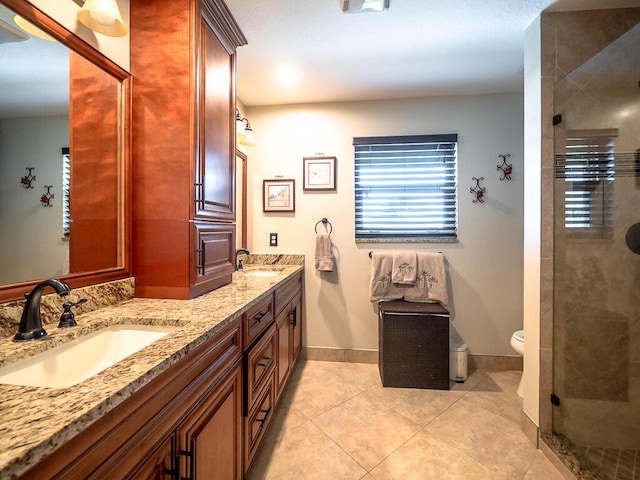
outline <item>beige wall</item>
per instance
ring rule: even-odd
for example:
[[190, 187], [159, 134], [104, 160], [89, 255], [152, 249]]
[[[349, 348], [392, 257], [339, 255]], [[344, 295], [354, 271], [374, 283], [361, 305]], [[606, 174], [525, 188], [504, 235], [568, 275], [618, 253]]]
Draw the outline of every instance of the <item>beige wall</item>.
[[[370, 267], [369, 251], [376, 249], [411, 249], [444, 252], [449, 264], [452, 325], [474, 354], [515, 355], [508, 342], [514, 330], [522, 329], [523, 229], [523, 98], [521, 94], [422, 98], [418, 99], [246, 108], [245, 113], [253, 127], [259, 145], [248, 149], [249, 249], [255, 253], [301, 253], [306, 255], [306, 318], [305, 345], [315, 347], [333, 347], [359, 349], [377, 349], [377, 320], [375, 310], [368, 298]], [[459, 244], [355, 244], [354, 237], [353, 136], [423, 134], [456, 132], [459, 136], [458, 204], [459, 212]], [[338, 157], [337, 193], [302, 193], [302, 157], [319, 154]], [[296, 214], [262, 213], [262, 179], [274, 179], [278, 175], [296, 180]], [[319, 273], [313, 269], [315, 223], [326, 216], [333, 226], [334, 253], [337, 259], [337, 273]], [[498, 155], [510, 153], [515, 172], [511, 181], [500, 181], [497, 166], [500, 162]], [[470, 190], [473, 177], [485, 177], [486, 204], [473, 204]], [[279, 247], [269, 247], [268, 240], [271, 231], [279, 234]]]
[[[47, 0], [30, 0], [30, 3], [37, 7], [66, 28], [77, 35], [126, 70], [129, 71], [129, 35], [122, 37], [111, 37], [93, 32], [78, 21], [76, 16], [77, 12], [80, 8], [74, 1], [70, 0], [64, 2]], [[123, 20], [128, 27], [129, 25], [129, 10], [130, 0], [117, 0]]]

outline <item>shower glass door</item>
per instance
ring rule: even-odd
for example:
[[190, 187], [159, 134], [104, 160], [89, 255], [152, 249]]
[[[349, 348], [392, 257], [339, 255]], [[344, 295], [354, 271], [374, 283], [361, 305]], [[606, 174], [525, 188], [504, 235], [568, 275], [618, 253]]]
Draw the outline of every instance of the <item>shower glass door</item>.
[[626, 461], [625, 457], [637, 455], [640, 448], [640, 177], [640, 26], [636, 26], [577, 68], [555, 85], [555, 113], [562, 115], [554, 117], [555, 176], [554, 187], [554, 307], [553, 386], [559, 405], [553, 407], [553, 431], [567, 438], [595, 461], [610, 478], [621, 478], [606, 463]]

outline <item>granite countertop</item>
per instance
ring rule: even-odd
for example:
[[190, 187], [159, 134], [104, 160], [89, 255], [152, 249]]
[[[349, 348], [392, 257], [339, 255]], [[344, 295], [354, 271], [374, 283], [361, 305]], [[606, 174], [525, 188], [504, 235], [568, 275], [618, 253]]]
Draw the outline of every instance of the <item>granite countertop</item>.
[[[276, 285], [303, 269], [302, 265], [247, 266], [246, 270], [234, 273], [232, 283], [211, 292], [190, 300], [144, 299], [136, 298], [75, 317], [80, 326], [67, 329], [48, 328], [49, 336], [40, 341], [15, 343], [8, 339], [0, 340], [0, 366], [14, 362], [109, 325], [120, 324], [171, 325], [179, 327], [176, 331], [81, 383], [67, 388], [43, 388], [0, 384], [0, 478], [15, 478], [27, 470], [49, 453], [59, 447], [179, 360], [257, 302], [273, 291]], [[278, 270], [276, 276], [250, 276], [245, 273], [257, 269]]]

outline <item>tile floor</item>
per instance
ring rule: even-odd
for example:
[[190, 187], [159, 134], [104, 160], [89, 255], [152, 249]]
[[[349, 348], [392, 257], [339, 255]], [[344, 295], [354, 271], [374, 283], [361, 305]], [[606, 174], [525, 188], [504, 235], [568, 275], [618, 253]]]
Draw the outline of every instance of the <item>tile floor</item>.
[[462, 384], [455, 385], [452, 390], [382, 388], [377, 365], [354, 363], [311, 361], [300, 358], [279, 403], [274, 417], [248, 474], [248, 480], [270, 479], [367, 480], [457, 479], [482, 480], [522, 479], [527, 480], [563, 480], [562, 476], [542, 454], [529, 441], [520, 429], [521, 399], [515, 394], [521, 372], [498, 372], [476, 371]]
[[586, 455], [606, 476], [609, 480], [631, 480], [640, 479], [640, 450], [628, 450], [588, 447], [582, 449]]

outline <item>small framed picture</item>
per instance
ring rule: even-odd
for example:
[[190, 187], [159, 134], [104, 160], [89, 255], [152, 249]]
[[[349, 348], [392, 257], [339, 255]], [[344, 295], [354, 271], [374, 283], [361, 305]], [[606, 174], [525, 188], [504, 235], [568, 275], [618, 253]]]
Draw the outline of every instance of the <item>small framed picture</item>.
[[303, 157], [303, 191], [336, 191], [336, 165], [337, 161], [336, 157]]
[[263, 212], [295, 212], [295, 179], [277, 179], [275, 180], [263, 180]]

